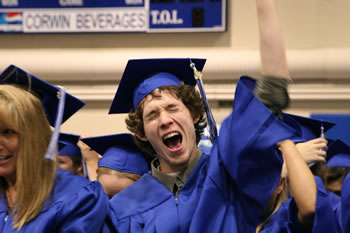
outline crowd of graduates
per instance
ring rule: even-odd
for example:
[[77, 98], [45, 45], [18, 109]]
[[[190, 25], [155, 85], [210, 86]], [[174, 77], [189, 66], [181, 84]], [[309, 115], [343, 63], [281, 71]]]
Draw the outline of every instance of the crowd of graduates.
[[111, 232], [160, 232], [165, 233], [180, 232], [285, 233], [323, 233], [339, 233], [350, 232], [350, 165], [350, 144], [342, 138], [326, 138], [327, 131], [338, 126], [333, 122], [285, 113], [289, 103], [288, 85], [292, 79], [289, 75], [284, 45], [273, 0], [256, 0], [259, 28], [261, 64], [261, 77], [256, 79], [246, 76], [240, 77], [236, 87], [232, 111], [222, 123], [219, 132], [205, 94], [201, 77], [206, 60], [198, 58], [129, 59], [109, 111], [110, 114], [129, 113], [125, 121], [130, 133], [116, 134], [82, 138], [78, 132], [60, 132], [60, 126], [84, 106], [85, 102], [66, 92], [64, 87], [54, 86], [14, 65], [10, 65], [0, 74], [0, 232], [33, 232], [37, 233], [58, 232], [106, 233]]

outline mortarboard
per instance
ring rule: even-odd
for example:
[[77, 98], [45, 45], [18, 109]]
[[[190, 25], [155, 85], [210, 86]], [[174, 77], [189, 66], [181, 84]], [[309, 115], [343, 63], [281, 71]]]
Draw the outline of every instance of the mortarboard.
[[66, 143], [58, 141], [58, 149], [59, 151], [65, 147], [66, 145]]
[[216, 125], [207, 101], [203, 86], [201, 79], [202, 74], [201, 72], [204, 66], [206, 59], [173, 58], [172, 58], [167, 59], [139, 59], [129, 60], [125, 69], [112, 104], [109, 111], [109, 114], [116, 113], [128, 113], [135, 110], [142, 99], [154, 90], [160, 87], [169, 85], [176, 86], [180, 86], [182, 82], [186, 84], [194, 86], [197, 84], [202, 96], [206, 110], [208, 123], [210, 128], [211, 140], [214, 140], [217, 134]]
[[110, 168], [117, 171], [137, 174], [142, 175], [148, 172], [149, 168], [149, 164], [144, 156], [144, 154], [138, 150], [133, 138], [131, 134], [126, 133], [124, 134], [116, 134], [103, 136], [84, 138], [80, 139], [93, 150], [103, 156], [99, 159], [98, 166], [101, 167], [105, 167]]
[[59, 153], [57, 154], [62, 155], [76, 157], [82, 157], [81, 150], [77, 145], [78, 142], [80, 138], [80, 135], [63, 133], [60, 133], [59, 139], [59, 143], [63, 144], [64, 146], [61, 148], [59, 148]]
[[335, 124], [327, 121], [323, 121], [311, 118], [285, 113], [284, 112], [282, 118], [284, 123], [296, 130], [296, 134], [295, 135], [291, 140], [295, 142], [303, 142], [311, 140], [317, 138], [322, 137], [322, 133], [323, 134], [328, 130], [334, 126]]
[[340, 139], [345, 142], [345, 143], [350, 144], [350, 114], [344, 113], [323, 113], [325, 114], [319, 113], [314, 113], [310, 116], [316, 119], [320, 119], [330, 121], [336, 123], [335, 127], [329, 130], [326, 134], [327, 137], [335, 139]]
[[[28, 90], [34, 91], [41, 98], [47, 118], [51, 126], [54, 126], [56, 120], [58, 109], [59, 100], [58, 95], [60, 88], [53, 85], [32, 75], [21, 69], [11, 64], [0, 76], [0, 84], [14, 84], [19, 85], [23, 87]], [[62, 123], [64, 122], [76, 112], [85, 105], [85, 102], [73, 96], [66, 92], [66, 103], [63, 116]]]
[[[53, 160], [57, 152], [58, 142], [57, 144], [60, 129], [60, 125], [65, 121], [83, 106], [86, 104], [77, 98], [67, 93], [63, 87], [56, 87], [36, 77], [17, 67], [12, 64], [1, 73], [0, 78], [0, 84], [9, 84], [21, 86], [28, 91], [33, 92], [40, 98], [43, 105], [46, 116], [51, 126], [54, 126], [54, 130], [52, 134], [49, 146], [44, 158]], [[69, 103], [66, 108], [65, 107], [65, 103]]]
[[[143, 98], [154, 90], [160, 87], [170, 85], [179, 86], [182, 80], [186, 84], [194, 86], [196, 85], [196, 81], [194, 78], [194, 73], [190, 65], [189, 59], [178, 59], [141, 59], [129, 60], [125, 69], [112, 104], [109, 111], [109, 114], [116, 113], [128, 113], [131, 111], [135, 111], [139, 103]], [[192, 59], [192, 61], [196, 63], [197, 69], [202, 70], [206, 60], [204, 59]]]
[[328, 147], [327, 154], [327, 158], [328, 162], [327, 163], [327, 167], [350, 167], [350, 145], [346, 143], [339, 139], [337, 139], [330, 143]]

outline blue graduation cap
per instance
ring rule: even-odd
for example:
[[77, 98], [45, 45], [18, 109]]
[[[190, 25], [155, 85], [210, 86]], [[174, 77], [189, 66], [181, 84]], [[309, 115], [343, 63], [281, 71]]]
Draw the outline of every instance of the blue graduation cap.
[[[13, 65], [11, 65], [3, 71], [0, 76], [0, 84], [10, 84], [14, 85], [21, 86], [28, 91], [36, 94], [40, 98], [43, 105], [46, 116], [51, 126], [54, 126], [54, 130], [46, 153], [44, 158], [53, 160], [57, 152], [57, 143], [60, 129], [60, 125], [64, 122], [78, 110], [86, 104], [77, 98], [70, 95], [71, 94], [66, 93], [65, 88], [61, 87], [56, 87], [36, 77], [17, 67]], [[65, 102], [69, 103], [65, 109]]]
[[59, 147], [59, 153], [57, 154], [61, 155], [75, 157], [82, 157], [81, 150], [77, 145], [78, 142], [80, 138], [80, 135], [63, 133], [60, 133], [59, 138], [59, 143], [64, 145], [60, 148], [60, 145]]
[[180, 86], [182, 83], [195, 86], [197, 83], [205, 104], [208, 122], [210, 129], [211, 137], [212, 141], [217, 135], [216, 125], [208, 104], [201, 79], [202, 74], [201, 72], [204, 66], [206, 59], [173, 58], [168, 59], [141, 59], [129, 60], [125, 69], [115, 96], [109, 111], [109, 114], [118, 113], [129, 113], [130, 111], [134, 112], [142, 99], [154, 90], [161, 87], [170, 85], [175, 86]]
[[311, 140], [316, 138], [323, 137], [324, 133], [334, 126], [335, 124], [331, 122], [318, 120], [316, 119], [285, 113], [283, 113], [282, 118], [284, 123], [285, 123], [297, 131], [295, 135], [291, 140], [295, 142], [303, 142]]
[[350, 145], [346, 143], [339, 139], [332, 141], [328, 146], [327, 155], [327, 167], [350, 167]]
[[142, 175], [148, 172], [149, 168], [149, 163], [145, 158], [143, 153], [138, 150], [136, 145], [134, 142], [133, 135], [127, 133], [123, 134], [116, 134], [103, 136], [84, 138], [80, 139], [89, 146], [93, 150], [103, 156], [99, 159], [98, 166], [101, 167], [105, 167], [110, 168], [117, 171], [137, 174]]
[[58, 141], [58, 149], [59, 151], [63, 149], [66, 145], [66, 143]]
[[336, 123], [336, 126], [334, 127], [326, 133], [327, 138], [340, 139], [346, 143], [350, 144], [350, 114], [342, 113], [312, 113], [311, 116], [312, 117], [316, 119], [324, 120], [329, 121]]
[[[47, 118], [51, 126], [54, 126], [58, 113], [60, 87], [57, 87], [45, 81], [40, 79], [13, 65], [8, 66], [0, 76], [0, 84], [13, 84], [18, 85], [23, 87], [29, 91], [33, 91], [41, 98]], [[73, 96], [66, 92], [66, 103], [62, 119], [62, 123], [63, 123], [76, 112], [85, 105], [85, 102]]]

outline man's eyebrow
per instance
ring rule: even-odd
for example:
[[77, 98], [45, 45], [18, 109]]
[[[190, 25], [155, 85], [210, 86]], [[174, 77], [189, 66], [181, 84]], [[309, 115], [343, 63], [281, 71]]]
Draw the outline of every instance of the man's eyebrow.
[[156, 109], [152, 109], [151, 111], [145, 113], [145, 117], [148, 117], [152, 115], [157, 114], [158, 111], [160, 111]]
[[177, 107], [179, 105], [176, 103], [171, 103], [167, 105], [166, 108], [166, 109], [174, 107]]

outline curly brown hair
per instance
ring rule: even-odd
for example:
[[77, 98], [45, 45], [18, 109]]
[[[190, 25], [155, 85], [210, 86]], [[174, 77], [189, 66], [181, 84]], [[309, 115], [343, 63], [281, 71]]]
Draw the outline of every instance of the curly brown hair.
[[[157, 92], [154, 91], [149, 94], [153, 97], [157, 96], [160, 92], [167, 92], [177, 98], [180, 99], [189, 110], [193, 119], [199, 118], [199, 122], [195, 123], [196, 139], [197, 145], [200, 140], [207, 123], [205, 116], [205, 106], [199, 93], [194, 86], [183, 84], [180, 86], [164, 86], [157, 89], [156, 88]], [[145, 98], [140, 102], [135, 112], [130, 112], [125, 120], [127, 127], [133, 134], [145, 137], [144, 127], [143, 122], [143, 110], [144, 102]], [[153, 157], [154, 157], [155, 153], [154, 149], [148, 141], [146, 142], [139, 139], [135, 136], [135, 142], [139, 149], [144, 152]]]

